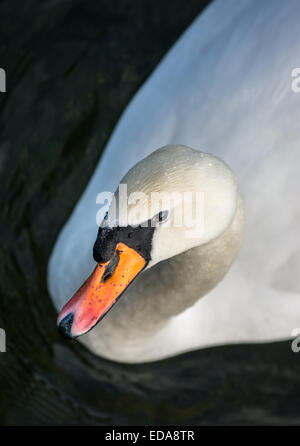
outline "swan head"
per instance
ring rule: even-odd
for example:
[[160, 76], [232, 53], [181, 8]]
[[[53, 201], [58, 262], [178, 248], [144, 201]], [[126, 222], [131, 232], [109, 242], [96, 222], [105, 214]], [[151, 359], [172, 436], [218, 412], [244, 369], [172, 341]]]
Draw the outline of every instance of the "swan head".
[[106, 314], [137, 275], [159, 262], [172, 257], [192, 248], [208, 243], [222, 234], [232, 222], [236, 211], [238, 196], [238, 186], [234, 175], [229, 167], [221, 160], [208, 154], [180, 145], [168, 145], [154, 152], [131, 168], [121, 181], [99, 229], [93, 252], [97, 265], [92, 274], [61, 311], [58, 317], [58, 326], [63, 335], [72, 338], [82, 335], [94, 327]]

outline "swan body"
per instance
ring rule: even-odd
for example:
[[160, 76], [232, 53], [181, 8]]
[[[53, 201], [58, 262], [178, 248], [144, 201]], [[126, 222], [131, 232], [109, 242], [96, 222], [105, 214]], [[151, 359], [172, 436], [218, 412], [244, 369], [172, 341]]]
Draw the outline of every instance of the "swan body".
[[[210, 5], [194, 22], [173, 47], [125, 110], [85, 191], [58, 238], [49, 263], [48, 280], [50, 293], [59, 311], [93, 269], [92, 247], [97, 235], [96, 214], [99, 208], [95, 200], [100, 191], [116, 191], [120, 181], [130, 169], [158, 148], [171, 144], [167, 150], [183, 151], [181, 144], [202, 150], [224, 160], [236, 174], [244, 200], [246, 220], [244, 239], [238, 258], [220, 285], [216, 286], [225, 275], [237, 254], [241, 242], [243, 223], [243, 207], [237, 183], [228, 195], [235, 202], [230, 220], [230, 206], [226, 209], [228, 221], [206, 240], [198, 240], [186, 250], [162, 253], [162, 243], [154, 243], [157, 262], [146, 269], [126, 291], [119, 301], [96, 327], [79, 339], [92, 351], [107, 358], [127, 362], [136, 362], [156, 360], [196, 348], [227, 343], [269, 341], [290, 338], [293, 329], [300, 326], [300, 288], [298, 277], [300, 258], [299, 219], [300, 215], [299, 192], [300, 95], [292, 91], [292, 71], [299, 63], [300, 29], [300, 6], [297, 0], [284, 3], [277, 0], [252, 0], [223, 2], [219, 0]], [[133, 189], [138, 189], [137, 178], [130, 179]], [[153, 311], [153, 302], [157, 302], [159, 311]]]

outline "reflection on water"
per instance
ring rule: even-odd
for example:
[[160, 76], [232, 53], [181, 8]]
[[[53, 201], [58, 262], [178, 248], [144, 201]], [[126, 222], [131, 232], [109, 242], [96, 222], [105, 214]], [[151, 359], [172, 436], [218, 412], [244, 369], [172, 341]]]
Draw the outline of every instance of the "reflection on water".
[[182, 8], [181, 0], [172, 1], [172, 15], [169, 0], [154, 3], [149, 0], [113, 2], [106, 0], [91, 2], [77, 1], [69, 2], [28, 0], [15, 8], [7, 1], [0, 4], [0, 64], [7, 72], [7, 93], [0, 95], [0, 173], [1, 177], [0, 200], [0, 326], [7, 332], [7, 353], [0, 353], [0, 424], [177, 424], [214, 424], [299, 423], [300, 366], [298, 356], [292, 353], [288, 342], [255, 346], [231, 346], [192, 352], [175, 358], [144, 365], [124, 365], [96, 358], [77, 343], [64, 341], [56, 331], [56, 313], [49, 298], [46, 287], [47, 260], [56, 237], [88, 181], [114, 125], [127, 102], [172, 43], [199, 12], [199, 0], [191, 1]]

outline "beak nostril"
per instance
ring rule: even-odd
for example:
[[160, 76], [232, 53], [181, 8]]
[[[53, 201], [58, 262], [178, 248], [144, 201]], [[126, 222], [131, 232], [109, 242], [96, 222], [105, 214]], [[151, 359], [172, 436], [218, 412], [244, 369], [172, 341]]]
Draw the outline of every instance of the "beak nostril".
[[119, 253], [117, 249], [112, 259], [105, 269], [102, 279], [102, 283], [105, 283], [113, 274], [119, 262]]
[[69, 313], [61, 320], [58, 326], [58, 330], [62, 336], [68, 339], [72, 339], [73, 337], [71, 333], [71, 330], [74, 318], [74, 314], [73, 313]]

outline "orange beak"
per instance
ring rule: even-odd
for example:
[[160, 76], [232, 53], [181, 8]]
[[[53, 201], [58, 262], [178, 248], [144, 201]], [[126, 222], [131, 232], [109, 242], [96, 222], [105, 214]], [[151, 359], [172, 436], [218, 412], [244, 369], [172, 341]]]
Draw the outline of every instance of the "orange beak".
[[60, 331], [65, 337], [72, 338], [77, 337], [91, 330], [105, 315], [133, 280], [141, 271], [145, 267], [146, 263], [145, 259], [133, 249], [121, 242], [116, 245], [116, 254], [113, 259], [105, 263], [98, 263], [93, 272], [84, 283], [62, 309], [58, 317], [57, 323]]

